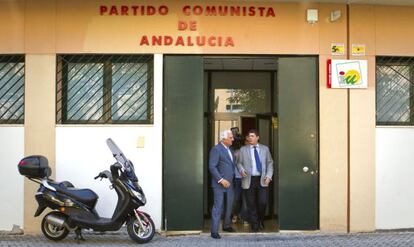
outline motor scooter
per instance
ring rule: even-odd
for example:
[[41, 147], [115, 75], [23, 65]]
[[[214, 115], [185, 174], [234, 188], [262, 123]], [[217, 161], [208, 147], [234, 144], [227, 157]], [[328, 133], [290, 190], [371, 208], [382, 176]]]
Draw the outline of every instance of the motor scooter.
[[106, 218], [100, 217], [95, 208], [99, 196], [93, 191], [89, 189], [79, 189], [74, 187], [69, 181], [57, 182], [50, 179], [51, 171], [46, 157], [40, 155], [36, 155], [23, 158], [18, 165], [19, 173], [25, 177], [41, 185], [34, 196], [39, 204], [34, 216], [37, 217], [47, 208], [53, 210], [44, 216], [41, 225], [41, 229], [46, 238], [56, 241], [64, 239], [70, 231], [74, 231], [76, 235], [75, 239], [79, 241], [84, 240], [81, 229], [91, 229], [95, 231], [118, 231], [125, 223], [129, 237], [138, 243], [147, 243], [152, 239], [155, 233], [155, 225], [149, 214], [143, 212], [138, 209], [146, 204], [146, 198], [144, 193], [138, 182], [134, 167], [131, 161], [127, 159], [120, 149], [111, 139], [107, 139], [107, 144], [113, 155], [116, 162], [110, 166], [110, 171], [106, 170], [99, 173], [94, 179], [108, 179], [112, 185], [109, 187], [115, 189], [118, 197], [117, 205], [111, 218]]

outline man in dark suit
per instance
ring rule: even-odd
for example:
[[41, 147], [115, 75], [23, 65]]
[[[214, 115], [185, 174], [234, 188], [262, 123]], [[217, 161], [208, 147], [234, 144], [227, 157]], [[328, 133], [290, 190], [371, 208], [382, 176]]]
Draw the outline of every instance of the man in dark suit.
[[243, 146], [240, 150], [237, 166], [242, 177], [242, 187], [244, 191], [246, 200], [249, 222], [254, 233], [261, 229], [265, 228], [263, 223], [268, 197], [268, 186], [272, 179], [273, 173], [273, 160], [267, 146], [258, 143], [259, 139], [259, 133], [255, 130], [249, 130], [247, 138], [249, 145]]
[[231, 215], [234, 195], [233, 186], [234, 172], [236, 163], [234, 155], [229, 147], [232, 145], [233, 137], [231, 130], [227, 130], [220, 133], [220, 142], [211, 149], [209, 163], [209, 170], [212, 176], [212, 185], [214, 196], [214, 202], [212, 210], [211, 237], [217, 239], [221, 238], [218, 233], [225, 195], [226, 197], [226, 204], [223, 227], [223, 231], [234, 232], [234, 230], [231, 226]]

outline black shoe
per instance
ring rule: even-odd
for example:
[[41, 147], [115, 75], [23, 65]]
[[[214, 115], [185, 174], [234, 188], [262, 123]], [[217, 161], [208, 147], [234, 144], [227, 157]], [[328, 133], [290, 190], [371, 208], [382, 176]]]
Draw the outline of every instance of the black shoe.
[[259, 228], [260, 230], [264, 230], [265, 226], [264, 227], [264, 223], [265, 222], [261, 221], [259, 223]]
[[235, 230], [231, 227], [226, 227], [228, 228], [223, 228], [223, 231], [228, 232], [235, 232]]
[[251, 231], [254, 232], [258, 232], [259, 231], [259, 227], [258, 224], [254, 224], [253, 226], [252, 224]]
[[217, 233], [211, 233], [211, 237], [215, 239], [221, 239], [221, 236]]

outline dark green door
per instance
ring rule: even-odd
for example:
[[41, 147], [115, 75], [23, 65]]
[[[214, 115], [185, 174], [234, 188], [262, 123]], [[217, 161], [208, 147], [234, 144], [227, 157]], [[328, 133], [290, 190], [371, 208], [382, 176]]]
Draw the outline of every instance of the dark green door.
[[164, 56], [164, 102], [163, 151], [164, 182], [163, 186], [164, 192], [164, 226], [166, 230], [201, 230], [203, 222], [203, 119], [203, 59], [199, 56]]
[[279, 219], [280, 229], [287, 230], [313, 230], [319, 228], [319, 223], [318, 168], [318, 103], [317, 90], [318, 86], [317, 65], [318, 60], [314, 57], [288, 57], [279, 59], [278, 79], [279, 121]]
[[[265, 145], [269, 147], [270, 152], [273, 159], [276, 159], [275, 151], [278, 152], [275, 148], [275, 139], [276, 135], [275, 130], [273, 126], [273, 122], [277, 114], [270, 113], [268, 114], [256, 114], [256, 129], [258, 130], [260, 137], [260, 143]], [[277, 210], [277, 200], [274, 199], [277, 198], [277, 188], [276, 184], [272, 183], [269, 187], [268, 204], [267, 203], [266, 216], [272, 217], [276, 214]], [[274, 163], [274, 171], [277, 171], [277, 163]], [[272, 180], [277, 181], [277, 176], [274, 176]]]

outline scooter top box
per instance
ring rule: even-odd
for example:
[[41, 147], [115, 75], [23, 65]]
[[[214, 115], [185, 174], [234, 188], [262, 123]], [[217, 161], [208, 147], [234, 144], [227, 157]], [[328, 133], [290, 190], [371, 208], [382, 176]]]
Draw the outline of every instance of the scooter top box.
[[50, 176], [51, 174], [51, 170], [48, 164], [48, 161], [46, 157], [39, 155], [32, 155], [34, 156], [29, 156], [24, 158], [19, 162], [18, 167], [19, 173], [29, 178], [45, 178]]

